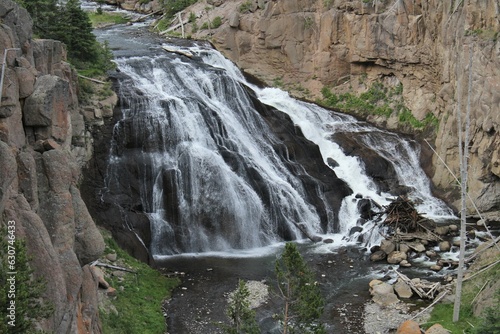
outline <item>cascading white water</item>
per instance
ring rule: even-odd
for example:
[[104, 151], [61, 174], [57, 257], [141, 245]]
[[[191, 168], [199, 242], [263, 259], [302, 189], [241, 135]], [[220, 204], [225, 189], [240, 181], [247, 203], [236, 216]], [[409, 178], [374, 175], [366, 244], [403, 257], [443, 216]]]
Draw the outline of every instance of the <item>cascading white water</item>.
[[[321, 233], [320, 220], [314, 207], [305, 200], [306, 196], [301, 181], [290, 172], [272, 146], [275, 139], [240, 85], [213, 67], [198, 67], [190, 63], [172, 60], [165, 56], [153, 58], [148, 56], [116, 59], [121, 72], [129, 76], [129, 84], [122, 83], [122, 100], [130, 100], [122, 107], [123, 119], [116, 126], [115, 133], [135, 132], [140, 134], [136, 144], [141, 147], [138, 167], [144, 177], [141, 188], [144, 210], [149, 214], [152, 232], [151, 253], [156, 256], [190, 252], [225, 251], [233, 249], [246, 249], [266, 246], [282, 240], [303, 238], [299, 224], [310, 233]], [[120, 154], [115, 153], [110, 162], [109, 175], [118, 175], [122, 163]], [[227, 163], [221, 154], [226, 153], [236, 160], [233, 165]], [[120, 183], [119, 176], [110, 176], [108, 187], [113, 187], [113, 182]], [[177, 212], [175, 220], [168, 212], [171, 208]], [[176, 192], [169, 195], [165, 191]], [[257, 188], [255, 182], [261, 182]], [[130, 133], [121, 137], [129, 137]], [[257, 193], [257, 189], [265, 193]]]
[[[147, 213], [151, 224], [151, 254], [156, 257], [180, 253], [242, 250], [268, 246], [284, 240], [300, 239], [310, 235], [325, 234], [334, 239], [337, 246], [344, 242], [355, 242], [360, 233], [365, 233], [372, 225], [366, 224], [349, 238], [345, 238], [359, 222], [358, 202], [360, 195], [382, 205], [387, 204], [389, 195], [381, 192], [365, 172], [365, 167], [360, 159], [345, 154], [331, 136], [342, 132], [359, 134], [358, 138], [393, 164], [401, 184], [412, 188], [411, 198], [419, 203], [419, 210], [424, 212], [431, 218], [451, 218], [453, 213], [446, 205], [432, 196], [429, 183], [418, 163], [418, 151], [411, 142], [345, 115], [331, 112], [313, 104], [297, 101], [281, 90], [270, 88], [260, 89], [248, 83], [237, 68], [215, 50], [197, 46], [188, 50], [204, 62], [203, 66], [191, 61], [181, 61], [182, 57], [162, 54], [153, 56], [125, 57], [116, 60], [120, 69], [129, 79], [120, 81], [123, 119], [116, 125], [114, 147], [109, 165], [108, 188], [118, 188], [128, 181], [119, 176], [125, 162], [135, 160], [141, 181], [139, 188], [143, 211]], [[352, 190], [352, 195], [342, 195], [342, 205], [334, 211], [318, 186], [313, 192], [324, 202], [326, 218], [321, 218], [317, 208], [311, 201], [302, 179], [297, 176], [306, 174], [302, 166], [291, 165], [286, 148], [284, 154], [278, 154], [276, 146], [281, 144], [257, 110], [241, 84], [252, 88], [261, 102], [276, 108], [289, 116], [295, 125], [299, 127], [306, 138], [318, 146], [325, 164], [332, 158], [337, 164], [332, 169]]]
[[[355, 197], [357, 193], [366, 198], [370, 198], [381, 205], [386, 205], [391, 195], [379, 192], [373, 181], [366, 175], [362, 161], [356, 157], [345, 155], [340, 146], [331, 139], [333, 134], [341, 132], [354, 133], [361, 133], [358, 137], [366, 144], [391, 163], [396, 171], [400, 184], [408, 187], [412, 190], [409, 195], [416, 204], [418, 211], [428, 218], [438, 221], [456, 218], [450, 208], [441, 200], [432, 195], [430, 182], [420, 166], [419, 157], [420, 152], [417, 144], [392, 133], [373, 127], [350, 116], [330, 111], [313, 104], [300, 101], [292, 98], [284, 91], [274, 88], [267, 88], [261, 89], [251, 84], [262, 102], [275, 108], [289, 115], [295, 124], [300, 127], [306, 138], [318, 145], [326, 165], [331, 158], [339, 165], [333, 168], [337, 175], [348, 184], [353, 191], [352, 195], [345, 198], [339, 216], [340, 230], [341, 234], [346, 234], [358, 222], [359, 214]], [[248, 84], [234, 64], [214, 50], [200, 50], [195, 48], [191, 50], [202, 54], [205, 62], [214, 66], [226, 69], [235, 79]]]

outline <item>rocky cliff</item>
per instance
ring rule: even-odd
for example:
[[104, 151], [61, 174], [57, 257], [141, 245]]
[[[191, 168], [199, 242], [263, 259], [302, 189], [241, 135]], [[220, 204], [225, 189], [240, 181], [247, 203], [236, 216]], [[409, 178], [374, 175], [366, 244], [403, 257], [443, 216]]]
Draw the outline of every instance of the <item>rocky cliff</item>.
[[1, 225], [14, 220], [17, 238], [26, 240], [28, 252], [32, 257], [31, 265], [35, 276], [44, 278], [47, 284], [44, 299], [54, 304], [55, 310], [51, 317], [39, 323], [39, 328], [51, 333], [101, 333], [97, 303], [97, 283], [87, 265], [104, 251], [104, 241], [80, 195], [79, 186], [81, 165], [91, 157], [91, 139], [85, 125], [84, 114], [89, 110], [81, 110], [77, 96], [79, 87], [76, 73], [66, 61], [65, 45], [56, 40], [35, 40], [32, 36], [32, 22], [27, 12], [11, 0], [0, 0], [0, 55], [5, 61], [2, 73], [3, 87], [0, 108], [0, 209]]
[[[199, 3], [185, 10], [185, 18], [191, 13], [196, 14], [195, 28], [191, 22], [184, 27], [186, 32], [194, 38], [210, 38], [215, 46], [247, 72], [253, 74], [271, 85], [281, 85], [295, 93], [313, 99], [320, 97], [320, 90], [325, 86], [337, 93], [361, 93], [366, 91], [374, 81], [392, 87], [402, 84], [402, 99], [416, 121], [421, 121], [430, 116], [438, 118], [439, 124], [438, 130], [424, 134], [455, 175], [459, 174], [456, 106], [461, 102], [462, 118], [466, 111], [469, 50], [472, 58], [471, 124], [469, 193], [481, 212], [494, 212], [500, 210], [500, 144], [499, 130], [500, 120], [500, 44], [498, 39], [500, 32], [500, 6], [497, 0], [444, 1], [398, 0], [385, 1], [313, 0], [250, 0], [246, 1], [212, 0], [209, 6]], [[431, 154], [423, 162], [436, 186], [450, 203], [458, 205], [458, 188], [453, 177], [437, 155]], [[403, 126], [400, 113], [394, 112], [389, 116], [368, 115], [368, 120], [387, 128], [414, 133], [413, 129]], [[199, 29], [203, 23], [212, 22], [219, 15], [223, 24], [213, 29]], [[468, 211], [474, 213], [470, 201]]]

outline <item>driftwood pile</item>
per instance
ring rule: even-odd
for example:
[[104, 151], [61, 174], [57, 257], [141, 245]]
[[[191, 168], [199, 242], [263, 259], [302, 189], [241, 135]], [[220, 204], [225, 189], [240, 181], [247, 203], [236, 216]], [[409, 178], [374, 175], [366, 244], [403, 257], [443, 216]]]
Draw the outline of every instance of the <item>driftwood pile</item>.
[[411, 200], [404, 196], [400, 196], [388, 205], [384, 207], [383, 213], [387, 214], [387, 216], [383, 223], [383, 224], [388, 226], [395, 231], [400, 231], [405, 233], [419, 231], [428, 230], [423, 224], [429, 220], [421, 216], [416, 209], [414, 204]]
[[395, 271], [399, 278], [401, 280], [409, 286], [413, 292], [415, 292], [420, 298], [425, 299], [430, 299], [432, 300], [446, 288], [446, 285], [443, 285], [439, 282], [432, 282], [422, 279], [418, 278], [410, 279], [405, 275], [395, 270]]
[[405, 196], [399, 196], [387, 206], [383, 206], [383, 211], [380, 212], [380, 215], [386, 214], [386, 217], [382, 224], [389, 227], [388, 232], [396, 242], [411, 240], [416, 239], [431, 241], [441, 241], [442, 239], [439, 235], [433, 232], [433, 231], [436, 226], [434, 222], [422, 216], [417, 210], [414, 203], [410, 199]]

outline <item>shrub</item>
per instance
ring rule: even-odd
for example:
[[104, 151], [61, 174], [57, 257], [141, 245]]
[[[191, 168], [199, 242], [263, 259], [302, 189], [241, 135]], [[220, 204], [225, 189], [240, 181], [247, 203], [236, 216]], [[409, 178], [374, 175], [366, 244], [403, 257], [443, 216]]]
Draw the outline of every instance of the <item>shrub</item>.
[[220, 16], [216, 16], [211, 22], [211, 25], [212, 29], [215, 29], [221, 26], [222, 24], [222, 18]]
[[251, 1], [249, 0], [240, 5], [239, 10], [242, 13], [247, 13], [251, 12], [253, 6]]

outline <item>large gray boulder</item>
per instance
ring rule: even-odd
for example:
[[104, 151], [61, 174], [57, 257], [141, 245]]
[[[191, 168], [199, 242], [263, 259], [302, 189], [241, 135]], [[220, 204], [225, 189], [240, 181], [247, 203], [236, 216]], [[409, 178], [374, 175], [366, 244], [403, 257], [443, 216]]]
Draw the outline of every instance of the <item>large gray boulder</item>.
[[40, 128], [45, 128], [45, 131], [37, 129], [37, 139], [47, 139], [51, 137], [58, 141], [62, 142], [66, 141], [71, 132], [69, 106], [71, 104], [69, 83], [57, 76], [51, 75], [45, 75], [38, 78], [35, 84], [34, 92], [27, 98], [23, 109], [24, 121], [25, 126]]

